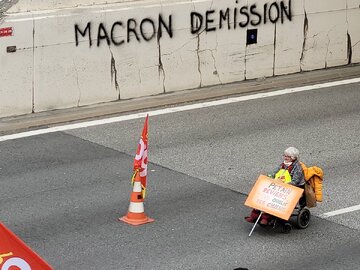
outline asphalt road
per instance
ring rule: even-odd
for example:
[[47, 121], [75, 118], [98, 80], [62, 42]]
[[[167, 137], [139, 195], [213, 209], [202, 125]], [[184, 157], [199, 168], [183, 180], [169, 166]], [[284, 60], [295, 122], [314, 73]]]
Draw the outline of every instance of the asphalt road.
[[[1, 221], [57, 269], [233, 269], [241, 267], [251, 269], [360, 269], [360, 220], [359, 211], [327, 218], [318, 217], [324, 213], [359, 204], [360, 94], [359, 83], [343, 86], [285, 95], [150, 117], [149, 135], [150, 139], [148, 189], [144, 212], [157, 221], [137, 228], [116, 220], [127, 212], [131, 190], [130, 181], [133, 159], [143, 124], [142, 119], [0, 142]], [[312, 212], [311, 225], [305, 230], [294, 229], [290, 234], [283, 234], [277, 230], [258, 228], [248, 237], [251, 227], [243, 218], [251, 210], [243, 204], [258, 174], [271, 171], [280, 161], [282, 151], [290, 145], [300, 148], [302, 161], [309, 165], [318, 165], [325, 171], [324, 200]]]

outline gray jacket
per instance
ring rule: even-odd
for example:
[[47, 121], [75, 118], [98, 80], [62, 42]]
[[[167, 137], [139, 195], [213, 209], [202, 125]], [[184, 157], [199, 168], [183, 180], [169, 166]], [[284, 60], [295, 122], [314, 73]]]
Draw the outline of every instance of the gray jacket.
[[[301, 186], [305, 185], [305, 182], [304, 173], [300, 163], [298, 160], [295, 160], [290, 166], [292, 167], [290, 173], [289, 171], [292, 180], [291, 181], [289, 184], [296, 186]], [[274, 178], [276, 173], [281, 169], [286, 169], [286, 168], [282, 162], [274, 171], [271, 176]]]

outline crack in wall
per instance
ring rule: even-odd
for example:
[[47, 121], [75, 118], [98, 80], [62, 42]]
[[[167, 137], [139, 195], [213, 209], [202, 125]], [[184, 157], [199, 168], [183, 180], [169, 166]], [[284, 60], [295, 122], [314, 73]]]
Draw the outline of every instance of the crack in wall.
[[[111, 64], [110, 68], [111, 76], [111, 82], [114, 81], [115, 89], [118, 94], [117, 100], [121, 100], [121, 96], [120, 89], [118, 81], [118, 74], [116, 66], [116, 62], [112, 52], [111, 47], [109, 44], [108, 46], [111, 56]], [[106, 17], [107, 13], [104, 14], [106, 21]]]
[[213, 75], [216, 75], [220, 84], [223, 84], [220, 78], [216, 65], [216, 59], [214, 55], [214, 51], [218, 50], [216, 49], [212, 50], [210, 49], [206, 49], [204, 50], [198, 51], [200, 52], [198, 53], [203, 52], [209, 51], [213, 60], [213, 66], [214, 68]]
[[186, 42], [181, 46], [168, 53], [163, 53], [162, 56], [167, 56], [172, 55], [172, 54], [177, 52], [184, 48], [186, 46], [193, 41], [193, 39], [197, 38], [195, 37], [196, 38], [191, 38], [190, 40]]
[[[163, 76], [163, 82], [162, 80], [163, 88], [163, 93], [166, 93], [166, 89], [165, 84], [166, 76], [164, 68], [162, 61], [162, 56], [160, 40], [161, 36], [162, 36], [161, 29], [159, 29], [157, 33], [157, 37], [158, 55], [158, 69], [159, 79], [161, 75], [162, 72]], [[161, 10], [162, 13], [163, 11], [163, 7], [162, 0], [160, 0]]]
[[[201, 66], [201, 62], [199, 53], [200, 49], [200, 36], [204, 31], [205, 29], [201, 31], [196, 35], [197, 42], [197, 46], [196, 51], [198, 63], [198, 70], [200, 77], [199, 88], [203, 87], [202, 86], [202, 79]], [[191, 0], [192, 7], [194, 12], [196, 10], [195, 5], [195, 3]]]
[[[332, 27], [327, 33], [326, 36], [328, 40], [326, 47], [325, 62], [325, 70], [328, 66], [327, 60], [328, 58], [329, 52], [329, 48], [331, 41], [331, 39], [329, 35], [335, 28], [336, 30], [336, 26]], [[330, 56], [332, 53], [333, 52], [330, 52]]]
[[[217, 51], [218, 47], [218, 41], [216, 36], [216, 45], [214, 49], [209, 49], [199, 50], [199, 45], [198, 48], [198, 56], [199, 54], [199, 53], [209, 51], [213, 60], [213, 66], [214, 68], [213, 75], [216, 75], [218, 80], [220, 84], [224, 84], [223, 83], [220, 78], [219, 72], [218, 72], [216, 63], [216, 59], [214, 55], [214, 51]], [[198, 60], [199, 62], [199, 57]]]
[[114, 81], [116, 91], [118, 94], [118, 100], [122, 99], [121, 98], [120, 94], [120, 90], [117, 78], [117, 72], [115, 59], [111, 50], [110, 46], [109, 45], [109, 49], [111, 56], [111, 81]]
[[353, 48], [359, 44], [360, 42], [359, 40], [358, 42], [357, 42], [353, 45], [350, 47]]
[[[312, 39], [313, 39], [319, 35], [323, 32], [325, 31], [322, 31], [318, 33], [313, 35], [314, 36], [309, 37]], [[331, 31], [331, 30], [330, 29], [330, 31]]]
[[348, 31], [347, 34], [347, 52], [348, 64], [350, 65], [352, 62], [352, 50], [351, 37]]
[[247, 74], [247, 68], [246, 70], [247, 61], [247, 44], [245, 47], [244, 62], [244, 80], [248, 79], [246, 78]]
[[307, 37], [308, 29], [308, 20], [306, 11], [304, 9], [304, 21], [303, 36], [303, 40], [302, 51], [300, 59], [300, 71], [302, 71], [303, 62], [305, 53], [306, 49], [305, 51]]
[[327, 67], [327, 60], [329, 49], [330, 42], [329, 33], [327, 35], [328, 41], [326, 50], [325, 59], [325, 70]]
[[199, 88], [203, 87], [202, 86], [202, 79], [201, 66], [200, 68], [201, 64], [199, 52], [200, 44], [200, 34], [201, 34], [200, 32], [197, 36], [197, 49], [196, 49], [198, 61], [198, 70], [200, 77], [200, 81]]
[[210, 50], [212, 58], [213, 58], [214, 68], [215, 69], [213, 73], [215, 75], [216, 75], [220, 84], [223, 84], [220, 78], [220, 76], [216, 66], [216, 60], [213, 54], [213, 50]]
[[[202, 31], [196, 35], [197, 41], [197, 46], [196, 50], [198, 62], [198, 70], [200, 77], [199, 88], [203, 87], [202, 86], [202, 79], [201, 66], [200, 68], [201, 64], [199, 52], [200, 46], [200, 35], [204, 30]], [[193, 0], [191, 0], [192, 8], [193, 6], [193, 11], [197, 10], [196, 9], [195, 4]]]
[[159, 76], [160, 78], [162, 72], [163, 76], [163, 83], [162, 81], [163, 87], [163, 93], [166, 93], [165, 82], [166, 76], [164, 68], [162, 61], [162, 57], [160, 41], [161, 34], [160, 31], [158, 31], [157, 36], [158, 55], [158, 60], [159, 64], [158, 65], [158, 70]]
[[[246, 82], [247, 76], [247, 51], [248, 46], [246, 43], [245, 47], [244, 56], [244, 79]], [[249, 1], [246, 1], [246, 5], [248, 6], [249, 5]], [[235, 21], [234, 23], [234, 28], [235, 26]], [[238, 3], [238, 1], [235, 2]], [[248, 31], [248, 26], [247, 29]]]
[[[116, 62], [112, 51], [111, 48], [110, 43], [108, 46], [111, 56], [110, 68], [111, 78], [111, 83], [114, 81], [115, 90], [117, 93], [118, 94], [117, 99], [120, 100], [121, 100], [121, 96], [120, 89], [118, 82], [117, 74], [118, 76], [118, 74], [116, 66]], [[105, 22], [107, 19], [107, 11], [106, 13], [105, 11], [104, 16]]]
[[213, 53], [213, 51], [217, 51], [218, 49], [218, 38], [216, 34], [216, 46], [214, 50], [210, 50], [212, 58], [213, 58], [214, 63], [214, 67], [215, 71], [214, 70], [213, 74], [216, 75], [221, 85], [222, 84], [223, 84], [220, 77], [219, 73], [217, 69], [216, 63], [216, 59]]
[[[32, 109], [32, 113], [36, 112], [35, 111], [35, 21], [34, 19], [32, 20], [33, 26], [33, 33], [32, 39], [33, 37], [32, 44], [32, 60], [33, 64], [32, 71], [33, 75], [32, 73], [32, 105], [31, 103]], [[1, 23], [1, 19], [0, 21]]]
[[193, 6], [193, 11], [195, 11], [195, 2], [194, 4], [193, 0], [191, 0], [192, 8]]
[[277, 31], [276, 33], [277, 27], [276, 29], [276, 25], [275, 23], [274, 32], [274, 47], [273, 62], [273, 76], [275, 76], [275, 69], [276, 53], [276, 37]]
[[347, 33], [347, 54], [348, 64], [349, 66], [352, 62], [352, 46], [351, 37], [349, 33], [349, 29], [348, 12], [348, 2], [346, 2], [346, 17]]

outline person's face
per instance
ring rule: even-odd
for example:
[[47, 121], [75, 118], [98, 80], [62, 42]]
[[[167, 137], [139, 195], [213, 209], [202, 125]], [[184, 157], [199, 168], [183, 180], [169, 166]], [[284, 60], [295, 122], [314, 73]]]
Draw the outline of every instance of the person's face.
[[292, 158], [289, 156], [285, 154], [284, 153], [283, 158], [284, 162], [292, 162]]

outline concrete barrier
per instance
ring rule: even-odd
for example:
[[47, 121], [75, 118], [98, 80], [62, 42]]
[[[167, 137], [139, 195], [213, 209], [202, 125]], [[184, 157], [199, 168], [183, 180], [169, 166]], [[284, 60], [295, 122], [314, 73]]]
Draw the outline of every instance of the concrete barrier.
[[0, 20], [0, 117], [81, 106], [123, 99], [128, 99], [245, 80], [326, 68], [360, 62], [360, 33], [357, 28], [360, 23], [360, 0], [284, 0], [234, 1], [188, 0], [182, 1], [168, 0], [126, 1], [101, 5], [92, 5], [90, 1], [29, 1], [13, 1], [12, 5], [2, 6], [4, 13]]

